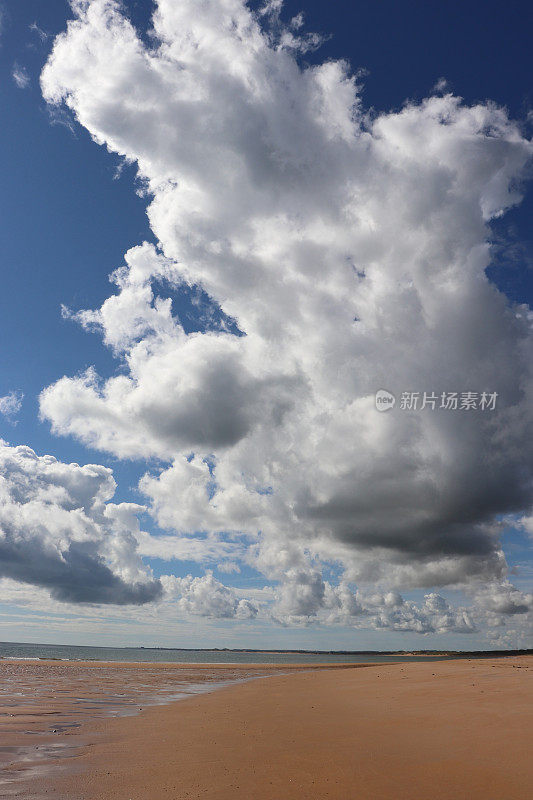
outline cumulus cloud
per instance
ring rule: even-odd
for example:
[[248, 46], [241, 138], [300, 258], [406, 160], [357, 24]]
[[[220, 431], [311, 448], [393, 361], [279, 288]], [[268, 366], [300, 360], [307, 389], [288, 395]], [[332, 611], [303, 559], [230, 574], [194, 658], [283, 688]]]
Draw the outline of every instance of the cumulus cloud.
[[475, 603], [479, 610], [502, 616], [520, 614], [526, 614], [533, 610], [533, 594], [523, 593], [507, 581], [499, 583], [490, 583], [480, 588], [477, 593], [475, 599]]
[[358, 627], [370, 627], [377, 630], [388, 630], [424, 634], [435, 633], [440, 634], [453, 632], [454, 633], [470, 634], [476, 631], [476, 624], [471, 614], [464, 608], [452, 608], [445, 598], [434, 592], [426, 594], [422, 603], [418, 604], [412, 601], [407, 600], [397, 591], [364, 594], [358, 593], [356, 598], [352, 597], [344, 585], [332, 592], [337, 602], [330, 602], [333, 610], [329, 620], [338, 621], [338, 617], [346, 623], [350, 617], [362, 617], [363, 625], [359, 621]]
[[[346, 581], [395, 587], [433, 587], [506, 580], [506, 566], [499, 540], [500, 516], [529, 509], [532, 503], [532, 336], [529, 309], [512, 305], [488, 280], [490, 222], [518, 202], [532, 147], [504, 110], [490, 103], [467, 106], [451, 94], [431, 97], [390, 113], [370, 114], [363, 109], [356, 77], [342, 60], [304, 66], [297, 55], [314, 41], [301, 33], [301, 18], [282, 26], [279, 3], [269, 3], [257, 15], [241, 0], [157, 1], [150, 47], [143, 43], [114, 0], [77, 1], [67, 31], [58, 37], [40, 81], [45, 99], [57, 109], [64, 103], [97, 142], [137, 165], [157, 245], [134, 246], [112, 278], [117, 290], [98, 309], [64, 311], [87, 329], [97, 331], [125, 366], [121, 374], [105, 379], [91, 370], [78, 377], [63, 376], [41, 394], [41, 414], [58, 434], [69, 434], [118, 457], [157, 457], [168, 463], [162, 473], [145, 475], [140, 485], [159, 524], [183, 534], [231, 532], [246, 543], [249, 563], [280, 584], [279, 617], [313, 617], [326, 609], [331, 594], [320, 576], [324, 562], [339, 564]], [[373, 394], [382, 386], [394, 393], [496, 392], [497, 404], [493, 411], [432, 409], [376, 411]], [[404, 602], [389, 607], [381, 594], [384, 626], [419, 630], [473, 629], [430, 592], [420, 612]], [[202, 287], [215, 307], [237, 323], [239, 335], [221, 328], [186, 334], [171, 299], [184, 285]]]
[[345, 581], [335, 585], [323, 580], [318, 571], [288, 571], [269, 611], [274, 620], [283, 624], [307, 624], [314, 622], [330, 625], [339, 624], [359, 629], [387, 630], [422, 634], [437, 633], [472, 633], [477, 630], [474, 616], [465, 608], [453, 608], [444, 597], [434, 592], [426, 594], [421, 604], [406, 599], [396, 590], [382, 592], [357, 590]]
[[166, 592], [177, 599], [177, 605], [181, 612], [188, 615], [217, 618], [253, 619], [257, 614], [257, 607], [249, 600], [245, 598], [239, 599], [233, 590], [214, 578], [212, 571], [208, 570], [204, 576], [194, 578], [190, 575], [183, 578], [172, 576], [166, 576], [162, 579]]
[[7, 418], [8, 420], [12, 420], [19, 412], [21, 408], [24, 395], [22, 392], [16, 391], [12, 391], [4, 396], [0, 397], [0, 414]]
[[135, 529], [139, 527], [135, 515], [141, 508], [130, 504], [117, 505], [110, 502], [115, 490], [115, 483], [110, 469], [97, 465], [64, 464], [51, 456], [39, 456], [27, 446], [12, 447], [0, 440], [0, 575], [49, 590], [54, 599], [76, 603], [142, 604], [158, 598], [162, 590], [160, 583], [152, 579], [136, 552]]

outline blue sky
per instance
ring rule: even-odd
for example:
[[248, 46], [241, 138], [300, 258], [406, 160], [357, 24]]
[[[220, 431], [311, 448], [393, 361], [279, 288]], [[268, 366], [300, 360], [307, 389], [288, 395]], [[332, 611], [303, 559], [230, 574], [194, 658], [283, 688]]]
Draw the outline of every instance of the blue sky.
[[[3, 178], [0, 193], [2, 228], [2, 282], [0, 324], [0, 397], [14, 390], [25, 394], [17, 419], [0, 416], [0, 436], [12, 445], [28, 445], [40, 455], [50, 453], [62, 462], [93, 463], [111, 467], [118, 487], [113, 502], [144, 502], [135, 485], [148, 468], [155, 473], [167, 467], [172, 459], [156, 451], [132, 458], [91, 446], [80, 436], [51, 434], [49, 421], [39, 419], [39, 392], [65, 376], [76, 376], [91, 365], [103, 379], [125, 372], [124, 364], [102, 345], [102, 337], [61, 316], [61, 304], [73, 309], [98, 309], [113, 292], [107, 276], [123, 263], [125, 251], [141, 243], [162, 241], [150, 226], [145, 211], [150, 198], [139, 196], [136, 165], [125, 163], [112, 149], [95, 144], [88, 129], [74, 121], [70, 110], [49, 107], [42, 96], [38, 78], [56, 38], [72, 15], [66, 2], [28, 0], [3, 4], [0, 50], [2, 121], [0, 141]], [[329, 35], [318, 49], [296, 56], [303, 69], [332, 60], [347, 59], [354, 70], [361, 70], [362, 102], [375, 115], [400, 110], [407, 98], [418, 105], [444, 77], [449, 91], [463, 98], [466, 105], [491, 101], [506, 108], [526, 136], [531, 134], [531, 20], [527, 3], [455, 2], [440, 4], [417, 2], [291, 2], [284, 3], [283, 20], [305, 12], [305, 29]], [[376, 647], [453, 646], [480, 646], [485, 640], [480, 633], [468, 637], [452, 632], [421, 638], [413, 633], [369, 631], [354, 633], [349, 626], [281, 627], [264, 622], [237, 624], [200, 616], [200, 621], [182, 621], [172, 634], [178, 644], [255, 641], [257, 637], [270, 646], [295, 641], [300, 646]], [[533, 294], [532, 192], [522, 202], [491, 222], [493, 256], [486, 273], [511, 302], [531, 305]], [[527, 533], [510, 525], [501, 539], [510, 566], [521, 565], [512, 583], [523, 591], [531, 591], [531, 547]], [[197, 306], [190, 300], [197, 295], [169, 282], [161, 290], [162, 296], [172, 298], [173, 317], [181, 319], [185, 333], [203, 329]], [[240, 573], [215, 572], [216, 578], [236, 588], [275, 588], [279, 582], [273, 571], [265, 573], [240, 559]], [[145, 555], [156, 577], [167, 574], [204, 576], [205, 563], [190, 559], [171, 561]], [[124, 2], [125, 10], [145, 41], [152, 2]], [[30, 623], [27, 636], [6, 632], [3, 638], [61, 641], [65, 635], [51, 624], [41, 635]], [[114, 641], [147, 643], [143, 631], [106, 629], [104, 622], [100, 634]], [[142, 515], [143, 530], [160, 533], [157, 516]], [[418, 601], [426, 590], [406, 586], [402, 596]], [[79, 642], [95, 641], [96, 633], [79, 625]], [[27, 86], [19, 87], [12, 76], [16, 67], [27, 75]], [[15, 620], [20, 610], [11, 605], [6, 612]], [[520, 179], [525, 180], [530, 166], [523, 169]], [[511, 510], [504, 502], [501, 513]]]

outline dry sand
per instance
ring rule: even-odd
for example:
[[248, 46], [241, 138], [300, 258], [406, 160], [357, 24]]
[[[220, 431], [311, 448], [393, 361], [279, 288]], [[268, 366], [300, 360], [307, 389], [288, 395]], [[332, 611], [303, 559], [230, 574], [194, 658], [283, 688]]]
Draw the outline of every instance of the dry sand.
[[519, 800], [529, 800], [533, 790], [532, 713], [533, 657], [515, 657], [371, 666], [365, 669], [332, 669], [278, 674], [147, 710], [134, 717], [96, 721], [88, 738], [94, 743], [78, 757], [68, 761], [69, 767], [41, 784], [38, 796], [90, 800], [293, 800]]

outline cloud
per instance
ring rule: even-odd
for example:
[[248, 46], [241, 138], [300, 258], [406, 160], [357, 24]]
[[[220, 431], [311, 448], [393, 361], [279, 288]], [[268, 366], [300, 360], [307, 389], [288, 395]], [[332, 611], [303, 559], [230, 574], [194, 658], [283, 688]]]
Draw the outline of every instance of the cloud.
[[444, 597], [434, 592], [426, 594], [421, 604], [406, 599], [397, 591], [359, 591], [345, 581], [333, 585], [323, 580], [319, 571], [288, 571], [276, 595], [270, 613], [275, 621], [282, 624], [300, 624], [320, 623], [329, 625], [338, 624], [358, 629], [386, 630], [424, 634], [435, 633], [439, 634], [452, 633], [471, 634], [477, 631], [475, 616], [465, 608], [453, 608]]
[[529, 516], [525, 516], [520, 519], [517, 523], [517, 527], [523, 530], [529, 534], [533, 539], [533, 515]]
[[41, 43], [45, 43], [51, 36], [45, 31], [35, 22], [34, 22], [29, 25], [29, 30], [37, 35]]
[[240, 573], [241, 571], [239, 564], [235, 561], [224, 561], [216, 565], [218, 570], [218, 571], [227, 574]]
[[97, 465], [64, 464], [51, 456], [38, 456], [27, 446], [12, 447], [0, 440], [0, 575], [22, 582], [47, 589], [55, 599], [72, 603], [141, 604], [157, 599], [162, 591], [160, 583], [152, 579], [136, 552], [135, 526], [139, 528], [134, 515], [141, 508], [130, 504], [116, 505], [110, 502], [116, 488], [110, 469]]
[[[487, 278], [492, 221], [518, 202], [533, 147], [504, 110], [490, 103], [467, 106], [449, 92], [378, 115], [364, 112], [356, 78], [344, 61], [302, 65], [296, 53], [310, 44], [296, 23], [283, 29], [275, 2], [259, 17], [240, 0], [158, 1], [153, 21], [155, 35], [148, 49], [114, 1], [75, 2], [76, 18], [58, 38], [40, 79], [45, 99], [56, 108], [66, 105], [95, 141], [137, 165], [157, 246], [146, 244], [131, 249], [112, 278], [117, 290], [97, 309], [65, 312], [87, 329], [98, 332], [124, 366], [122, 373], [106, 379], [91, 369], [79, 377], [64, 376], [41, 393], [41, 414], [56, 431], [123, 458], [162, 458], [164, 471], [147, 474], [139, 484], [159, 525], [183, 534], [231, 532], [246, 544], [249, 564], [280, 583], [280, 616], [311, 617], [326, 609], [328, 593], [320, 576], [324, 564], [336, 564], [347, 582], [403, 588], [506, 582], [506, 566], [499, 539], [501, 515], [523, 512], [532, 506], [533, 342], [528, 308], [512, 305]], [[381, 387], [395, 393], [497, 392], [495, 411], [436, 409], [376, 411], [373, 394]], [[244, 335], [211, 328], [187, 335], [171, 300], [183, 286], [199, 286]], [[472, 629], [430, 593], [422, 612], [400, 602], [390, 611], [383, 592], [384, 627], [427, 630]]]
[[500, 583], [491, 583], [479, 589], [475, 598], [475, 603], [479, 610], [484, 611], [497, 615], [505, 615], [526, 614], [533, 610], [533, 594], [523, 593], [507, 581]]
[[15, 63], [12, 70], [12, 77], [16, 85], [20, 89], [26, 89], [30, 84], [30, 78], [26, 68]]
[[[154, 303], [149, 280], [154, 276], [177, 280], [175, 266], [172, 271], [151, 245], [145, 244], [126, 253], [126, 265], [112, 277], [122, 291], [106, 300], [99, 312], [81, 312], [73, 316], [86, 327], [102, 329], [106, 343], [117, 352], [124, 352], [130, 375], [121, 375], [102, 384], [92, 368], [76, 379], [64, 378], [41, 393], [42, 416], [52, 419], [54, 431], [73, 433], [92, 446], [114, 452], [121, 457], [171, 456], [182, 449], [200, 446], [205, 452], [233, 446], [255, 428], [281, 426], [284, 416], [293, 406], [293, 396], [300, 378], [275, 369], [266, 374], [261, 369], [259, 355], [242, 347], [240, 337], [212, 332], [188, 336], [172, 317], [170, 300], [156, 299]], [[134, 439], [131, 435], [134, 429], [138, 432]]]
[[[388, 630], [424, 634], [435, 633], [439, 634], [450, 633], [473, 634], [476, 630], [476, 624], [470, 612], [463, 608], [452, 608], [445, 598], [434, 592], [426, 594], [422, 603], [418, 604], [404, 599], [398, 591], [390, 591], [384, 593], [358, 594], [355, 609], [355, 617], [362, 615], [363, 627], [369, 627], [378, 630]], [[333, 605], [333, 619], [342, 618], [345, 622], [349, 616], [354, 616], [353, 603], [345, 587], [341, 587], [341, 591], [337, 590], [336, 594], [339, 599], [338, 606]], [[351, 605], [346, 608], [347, 599]]]
[[316, 616], [323, 603], [325, 591], [325, 584], [319, 571], [299, 570], [293, 569], [286, 572], [278, 593], [274, 613], [281, 621], [296, 622], [301, 618], [308, 619]]
[[215, 618], [222, 618], [253, 619], [257, 614], [257, 608], [250, 600], [243, 598], [239, 599], [232, 589], [219, 582], [213, 575], [212, 571], [208, 570], [204, 576], [194, 578], [190, 575], [183, 578], [179, 578], [172, 576], [165, 576], [162, 580], [168, 593], [178, 598], [178, 607], [181, 612], [188, 615]]
[[9, 420], [12, 420], [19, 412], [21, 408], [24, 395], [22, 392], [16, 391], [12, 391], [4, 396], [0, 397], [0, 414], [4, 416]]
[[443, 92], [447, 90], [449, 87], [448, 81], [444, 78], [442, 77], [438, 79], [433, 87], [433, 91], [437, 93]]
[[143, 556], [157, 558], [166, 561], [192, 561], [205, 566], [212, 566], [218, 563], [221, 558], [239, 558], [244, 555], [242, 547], [233, 542], [223, 541], [218, 535], [212, 534], [205, 538], [201, 538], [197, 535], [193, 536], [183, 536], [175, 534], [167, 534], [150, 535], [145, 532], [140, 531], [135, 533], [138, 544], [139, 553]]

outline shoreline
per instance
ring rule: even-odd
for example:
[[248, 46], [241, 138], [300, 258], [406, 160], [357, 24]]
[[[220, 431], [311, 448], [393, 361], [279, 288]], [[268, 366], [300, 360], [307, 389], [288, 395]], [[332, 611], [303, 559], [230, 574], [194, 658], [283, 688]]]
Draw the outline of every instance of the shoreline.
[[[287, 670], [296, 670], [349, 669], [406, 663], [407, 662], [358, 662], [288, 663], [256, 662], [249, 663], [239, 662], [181, 662], [119, 661], [29, 658], [5, 658], [0, 660], [0, 666], [3, 662], [16, 666], [21, 666], [31, 663], [47, 666], [66, 666], [97, 667], [101, 665], [107, 668], [165, 669], [187, 669], [205, 671], [216, 669], [229, 671], [242, 670], [270, 670], [274, 671]], [[441, 660], [455, 660], [449, 658]]]
[[[280, 665], [268, 665], [272, 673], [267, 680], [260, 677], [164, 705], [145, 708], [135, 717], [99, 718], [85, 730], [89, 745], [73, 758], [49, 763], [56, 771], [41, 778], [38, 794], [29, 782], [23, 798], [54, 796], [64, 800], [146, 800], [152, 798], [227, 800], [346, 800], [453, 800], [527, 800], [533, 778], [527, 735], [533, 724], [533, 656], [351, 665], [340, 664], [297, 668], [283, 672]], [[141, 663], [156, 669], [162, 665]]]

